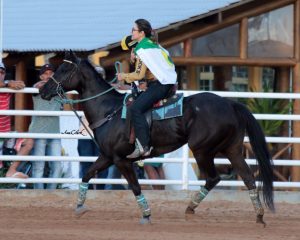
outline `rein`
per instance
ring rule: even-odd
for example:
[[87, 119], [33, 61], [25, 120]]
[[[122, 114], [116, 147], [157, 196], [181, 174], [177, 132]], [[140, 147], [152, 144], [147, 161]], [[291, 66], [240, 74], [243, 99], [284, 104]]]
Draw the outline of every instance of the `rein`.
[[[112, 86], [112, 87], [94, 96], [78, 100], [76, 100], [68, 99], [65, 92], [62, 87], [61, 82], [57, 81], [53, 76], [49, 77], [56, 83], [56, 91], [58, 95], [60, 98], [60, 100], [55, 100], [63, 104], [68, 104], [70, 105], [72, 110], [91, 138], [96, 145], [98, 149], [100, 149], [99, 145], [92, 134], [89, 129], [78, 114], [76, 110], [74, 109], [73, 104], [88, 101], [92, 99], [94, 99], [103, 95], [107, 93], [116, 88]], [[90, 125], [90, 129], [94, 130], [96, 128], [101, 126], [108, 121], [110, 121], [115, 114], [120, 110], [121, 110], [123, 106], [118, 107], [115, 111], [99, 121], [95, 123]], [[67, 60], [62, 60], [67, 63], [71, 64], [75, 67], [72, 70], [72, 71], [68, 77], [68, 79], [71, 79], [73, 75], [79, 68], [80, 62], [77, 64], [71, 61]], [[117, 61], [115, 64], [116, 73], [119, 73], [119, 71], [122, 71], [122, 67], [121, 63]], [[117, 80], [117, 76], [116, 76], [108, 83], [110, 84], [116, 81]]]
[[[66, 96], [60, 83], [52, 77], [51, 78], [57, 85], [56, 91], [61, 99], [60, 100], [56, 100], [63, 104], [73, 104], [85, 102], [96, 98], [102, 96], [107, 93], [113, 90], [114, 89], [116, 89], [117, 88], [112, 86], [112, 87], [106, 90], [105, 91], [90, 97], [82, 99], [77, 100], [69, 99]], [[74, 69], [73, 67], [72, 73], [68, 76], [71, 76], [68, 78], [71, 78], [75, 72], [75, 71], [79, 69], [78, 65], [68, 60], [63, 60], [64, 62], [72, 64], [76, 67]], [[115, 63], [115, 67], [116, 73], [118, 73], [122, 71], [122, 66], [120, 62], [118, 61], [116, 62]], [[117, 79], [117, 77], [115, 77], [110, 81], [108, 82], [109, 84], [114, 83]]]

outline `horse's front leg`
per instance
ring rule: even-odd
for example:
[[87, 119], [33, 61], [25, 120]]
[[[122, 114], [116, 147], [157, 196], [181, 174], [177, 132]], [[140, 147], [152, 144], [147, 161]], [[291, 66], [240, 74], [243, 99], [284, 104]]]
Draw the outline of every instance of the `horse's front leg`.
[[151, 223], [150, 217], [151, 215], [151, 211], [146, 199], [144, 195], [142, 194], [140, 185], [134, 171], [133, 164], [131, 161], [127, 160], [122, 160], [118, 161], [114, 161], [119, 170], [126, 179], [134, 194], [136, 198], [137, 203], [140, 209], [141, 209], [142, 217], [140, 221], [141, 224], [147, 224]]
[[91, 178], [95, 176], [96, 171], [100, 172], [101, 171], [107, 168], [113, 164], [112, 160], [106, 158], [101, 155], [102, 156], [99, 156], [95, 163], [90, 167], [88, 171], [84, 176], [82, 179], [82, 183], [79, 184], [79, 189], [77, 201], [77, 206], [75, 210], [75, 214], [80, 217], [81, 216], [88, 210], [85, 206], [84, 208], [84, 203], [86, 199], [86, 196], [88, 188], [89, 183], [88, 183]]

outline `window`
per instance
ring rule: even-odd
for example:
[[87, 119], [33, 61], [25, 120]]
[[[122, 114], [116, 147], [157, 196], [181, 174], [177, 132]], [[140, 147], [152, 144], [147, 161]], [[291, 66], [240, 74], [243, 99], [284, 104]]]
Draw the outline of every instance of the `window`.
[[192, 45], [192, 55], [195, 56], [239, 56], [239, 24], [236, 24], [229, 27], [225, 28], [204, 36], [194, 39]]
[[233, 66], [232, 69], [232, 85], [230, 90], [233, 91], [248, 91], [248, 68], [244, 66]]
[[178, 43], [180, 44], [177, 44], [169, 48], [167, 48], [168, 51], [171, 57], [183, 56], [183, 43]]
[[206, 91], [212, 91], [213, 89], [213, 85], [214, 75], [213, 71], [212, 66], [201, 66], [197, 67], [198, 78], [198, 82], [199, 90]]
[[293, 5], [291, 5], [251, 18], [249, 18], [248, 23], [248, 57], [293, 57], [293, 37], [294, 39], [293, 30]]

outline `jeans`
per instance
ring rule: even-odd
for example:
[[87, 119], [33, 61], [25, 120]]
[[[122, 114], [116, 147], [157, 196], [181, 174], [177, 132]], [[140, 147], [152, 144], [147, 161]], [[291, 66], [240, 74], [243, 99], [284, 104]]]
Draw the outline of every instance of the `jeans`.
[[[108, 170], [108, 174], [107, 178], [110, 179], [121, 179], [121, 174], [120, 172], [115, 165], [111, 165], [113, 166], [110, 166]], [[123, 185], [119, 184], [106, 184], [105, 189], [106, 190], [125, 190], [125, 187]]]
[[[60, 139], [36, 139], [34, 142], [33, 155], [36, 156], [61, 156], [61, 143]], [[48, 163], [50, 172], [49, 173], [49, 178], [60, 178], [62, 174], [62, 165], [60, 161], [51, 161], [49, 162]], [[44, 176], [45, 166], [45, 161], [35, 161], [32, 165], [32, 177], [35, 178], [41, 178]], [[44, 184], [42, 183], [35, 183], [34, 185], [34, 189], [44, 189]], [[57, 183], [49, 183], [46, 188], [49, 189], [56, 189], [57, 185]]]
[[148, 146], [149, 148], [150, 142], [150, 131], [149, 126], [146, 119], [144, 115], [145, 112], [152, 108], [153, 104], [162, 99], [166, 97], [170, 90], [175, 84], [169, 84], [163, 85], [158, 80], [154, 82], [149, 82], [147, 90], [138, 96], [137, 98], [129, 108], [128, 113], [132, 122], [135, 131], [136, 137], [140, 142], [143, 147]]
[[[78, 142], [78, 150], [79, 156], [99, 156], [100, 153], [98, 148], [94, 142], [92, 141], [94, 140], [83, 139], [79, 139]], [[81, 179], [87, 172], [93, 163], [89, 162], [80, 162], [80, 171], [79, 173]], [[102, 171], [97, 173], [97, 178], [106, 178], [108, 173], [108, 169], [106, 169]], [[101, 189], [102, 191], [105, 187], [105, 185], [103, 184], [97, 184], [96, 190], [97, 189]], [[89, 189], [93, 189], [93, 185], [89, 184]]]

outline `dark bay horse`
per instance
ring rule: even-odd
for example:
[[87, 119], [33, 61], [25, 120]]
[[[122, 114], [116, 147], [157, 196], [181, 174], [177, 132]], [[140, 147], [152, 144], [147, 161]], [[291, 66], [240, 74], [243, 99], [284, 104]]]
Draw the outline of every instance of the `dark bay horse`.
[[[264, 202], [269, 209], [274, 210], [273, 195], [273, 178], [272, 163], [263, 132], [255, 118], [244, 105], [216, 95], [211, 93], [200, 93], [184, 98], [183, 116], [166, 120], [154, 121], [151, 130], [151, 138], [153, 149], [150, 157], [155, 157], [175, 150], [187, 143], [193, 153], [199, 168], [204, 175], [206, 182], [204, 186], [192, 196], [191, 200], [186, 210], [186, 214], [193, 214], [194, 210], [205, 197], [219, 182], [220, 178], [214, 163], [214, 158], [217, 153], [221, 153], [228, 158], [236, 172], [240, 175], [249, 191], [250, 197], [256, 213], [257, 222], [264, 224], [263, 218], [264, 212], [255, 183], [255, 179], [243, 156], [243, 140], [246, 131], [249, 136], [250, 142], [258, 162], [260, 173], [260, 179], [263, 185], [262, 189]], [[66, 53], [66, 59], [59, 67], [52, 78], [44, 86], [41, 90], [41, 96], [48, 100], [62, 91], [77, 90], [81, 99], [89, 98], [100, 93], [101, 95], [82, 103], [83, 108], [86, 118], [91, 125], [104, 119], [122, 106], [125, 95], [120, 93], [111, 87], [95, 70], [88, 60], [76, 57], [74, 52]], [[101, 126], [92, 130], [100, 149], [101, 154], [83, 178], [79, 190], [76, 212], [80, 215], [86, 211], [84, 204], [89, 180], [94, 176], [95, 171], [101, 171], [115, 164], [130, 185], [142, 213], [141, 223], [150, 223], [150, 210], [133, 169], [133, 162], [139, 159], [129, 159], [125, 157], [134, 150], [134, 143], [130, 145], [126, 121], [120, 118], [121, 113], [119, 110], [111, 119]]]

